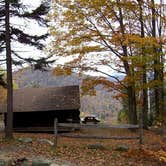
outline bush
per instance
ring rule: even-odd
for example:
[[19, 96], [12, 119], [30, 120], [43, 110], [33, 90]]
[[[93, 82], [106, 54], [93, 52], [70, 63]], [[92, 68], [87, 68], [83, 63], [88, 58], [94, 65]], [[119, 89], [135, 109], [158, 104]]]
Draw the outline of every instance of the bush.
[[118, 114], [118, 122], [127, 123], [128, 121], [127, 110], [121, 110]]

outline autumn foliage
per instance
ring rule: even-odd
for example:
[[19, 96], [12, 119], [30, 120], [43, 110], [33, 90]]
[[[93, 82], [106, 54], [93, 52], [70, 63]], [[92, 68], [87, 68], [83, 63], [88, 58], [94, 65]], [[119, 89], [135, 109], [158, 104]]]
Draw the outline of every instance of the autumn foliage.
[[[160, 3], [156, 3], [152, 0], [151, 1], [125, 0], [117, 0], [113, 1], [105, 0], [96, 0], [92, 1], [78, 0], [64, 1], [54, 0], [54, 12], [50, 17], [55, 24], [51, 28], [51, 33], [54, 38], [52, 45], [51, 53], [55, 54], [58, 57], [74, 57], [66, 65], [77, 71], [92, 71], [97, 72], [114, 79], [117, 84], [116, 86], [101, 78], [97, 81], [92, 81], [88, 80], [87, 86], [92, 87], [92, 82], [96, 85], [97, 82], [106, 84], [104, 86], [108, 86], [117, 88], [126, 89], [126, 93], [128, 97], [128, 114], [130, 123], [136, 123], [137, 119], [137, 103], [144, 103], [141, 107], [144, 118], [144, 125], [147, 126], [148, 112], [148, 98], [147, 96], [148, 90], [154, 91], [154, 96], [155, 103], [154, 110], [157, 120], [164, 115], [165, 118], [165, 114], [162, 110], [165, 108], [164, 101], [164, 75], [163, 77], [164, 65], [163, 67], [165, 52], [164, 54], [165, 41], [164, 28], [166, 24], [164, 2], [161, 0]], [[126, 76], [124, 80], [119, 80], [112, 75], [112, 72], [122, 73]], [[138, 98], [140, 93], [143, 93], [144, 98]], [[149, 78], [150, 75], [154, 77]]]

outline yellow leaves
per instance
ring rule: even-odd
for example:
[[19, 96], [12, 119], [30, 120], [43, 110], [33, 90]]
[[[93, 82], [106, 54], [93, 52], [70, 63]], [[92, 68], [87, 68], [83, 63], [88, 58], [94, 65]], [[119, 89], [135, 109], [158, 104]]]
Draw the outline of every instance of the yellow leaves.
[[70, 53], [73, 54], [78, 54], [76, 53], [84, 54], [92, 52], [100, 52], [105, 50], [100, 46], [99, 45], [97, 46], [83, 46], [79, 48], [72, 49]]
[[[126, 76], [123, 80], [123, 83], [129, 86], [132, 85], [134, 85], [136, 81], [134, 77], [134, 75], [130, 76]], [[139, 80], [140, 80], [138, 77], [136, 78]]]
[[[165, 44], [165, 37], [152, 37], [150, 33], [152, 29], [148, 26], [151, 21], [151, 13], [143, 1], [143, 17], [141, 21], [139, 18], [140, 13], [138, 5], [138, 1], [123, 0], [119, 1], [109, 0], [70, 0], [66, 1], [58, 1], [65, 9], [58, 12], [58, 6], [56, 9], [55, 13], [58, 18], [56, 23], [59, 25], [51, 32], [55, 39], [53, 50], [56, 51], [55, 55], [69, 56], [73, 55], [77, 57], [67, 64], [70, 66], [78, 68], [82, 71], [92, 70], [93, 66], [95, 68], [99, 63], [105, 66], [110, 66], [117, 69], [123, 69], [128, 73], [123, 82], [126, 86], [132, 86], [136, 89], [136, 93], [143, 89], [145, 89], [159, 85], [159, 81], [151, 81], [147, 84], [143, 83], [142, 79], [145, 67], [147, 73], [155, 69], [159, 70], [162, 66], [160, 64], [154, 65], [154, 60], [161, 57], [154, 49], [161, 48], [161, 44]], [[121, 88], [106, 80], [98, 79], [98, 81], [94, 80], [88, 80], [84, 81], [84, 86], [83, 91], [87, 92], [97, 84], [101, 84], [107, 88], [113, 87], [116, 88]], [[141, 37], [141, 32], [140, 21], [144, 22], [145, 37]], [[55, 69], [55, 75], [60, 75], [65, 73], [61, 67]], [[107, 56], [103, 62], [99, 56], [104, 54]], [[93, 90], [89, 93], [96, 94]], [[114, 58], [115, 64], [111, 63]], [[120, 15], [120, 10], [122, 13], [122, 19]], [[93, 60], [93, 53], [95, 58]]]
[[117, 88], [116, 86], [119, 86], [117, 85], [113, 82], [110, 81], [103, 77], [89, 77], [85, 79], [84, 79], [82, 83], [82, 95], [96, 95], [95, 87], [98, 85], [101, 85], [109, 91], [110, 90]]
[[93, 0], [92, 2], [91, 0], [91, 5], [95, 8], [97, 9], [102, 7], [106, 5], [107, 4], [107, 0]]
[[6, 99], [7, 94], [7, 90], [5, 89], [1, 86], [0, 87], [0, 103], [4, 102]]
[[57, 76], [64, 75], [71, 75], [72, 73], [72, 72], [71, 68], [67, 67], [58, 66], [56, 67], [55, 67], [53, 71], [53, 75]]
[[73, 22], [77, 20], [76, 18], [77, 18], [75, 14], [76, 13], [74, 13], [70, 10], [66, 11], [64, 14], [63, 12], [63, 16], [64, 16], [66, 20], [67, 18], [69, 22]]
[[162, 161], [166, 163], [166, 157], [161, 156], [160, 158], [159, 156], [159, 160]]
[[87, 78], [83, 80], [81, 89], [82, 91], [82, 95], [92, 95], [90, 96], [96, 95], [96, 92], [94, 88], [96, 86], [97, 82], [96, 83], [97, 80], [89, 78]]
[[147, 47], [151, 47], [151, 50], [154, 46], [155, 47], [159, 48], [160, 47], [159, 40], [153, 37], [147, 36], [142, 38], [140, 35], [136, 34], [122, 34], [120, 31], [115, 34], [113, 34], [111, 39], [110, 42], [116, 45], [131, 46], [131, 45], [135, 47], [136, 48]]
[[68, 44], [73, 46], [80, 45], [80, 44], [82, 41], [83, 40], [78, 37], [74, 37], [76, 38], [71, 39]]

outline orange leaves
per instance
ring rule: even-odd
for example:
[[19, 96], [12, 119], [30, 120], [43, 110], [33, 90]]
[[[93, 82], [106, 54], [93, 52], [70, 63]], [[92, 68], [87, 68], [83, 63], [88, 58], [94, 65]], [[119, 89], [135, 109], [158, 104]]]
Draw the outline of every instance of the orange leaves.
[[113, 97], [118, 100], [119, 99], [123, 99], [121, 98], [126, 99], [127, 99], [128, 95], [127, 97], [127, 94], [123, 93], [119, 93], [115, 96]]
[[142, 154], [143, 152], [143, 156], [144, 155], [147, 157], [155, 158], [155, 159], [160, 161], [166, 163], [166, 152], [162, 150], [156, 151], [149, 150], [147, 149], [143, 149]]

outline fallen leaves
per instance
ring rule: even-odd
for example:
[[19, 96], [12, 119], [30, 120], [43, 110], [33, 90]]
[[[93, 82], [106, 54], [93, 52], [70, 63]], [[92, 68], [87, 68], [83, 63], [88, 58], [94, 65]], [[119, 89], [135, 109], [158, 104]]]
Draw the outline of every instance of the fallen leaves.
[[[30, 158], [34, 158], [38, 156], [43, 156], [44, 158], [53, 159], [58, 158], [69, 161], [77, 165], [82, 166], [91, 166], [93, 165], [98, 166], [108, 165], [124, 166], [122, 165], [130, 166], [128, 165], [134, 166], [149, 165], [154, 166], [158, 165], [164, 166], [166, 163], [166, 145], [160, 137], [150, 132], [144, 132], [144, 144], [140, 151], [138, 141], [124, 140], [106, 140], [80, 139], [66, 138], [58, 137], [58, 146], [56, 149], [52, 146], [47, 143], [40, 143], [39, 139], [45, 139], [49, 140], [53, 142], [55, 137], [51, 134], [40, 134], [18, 133], [14, 134], [14, 141], [7, 141], [1, 138], [4, 136], [0, 134], [0, 149], [1, 153], [0, 157], [3, 155], [17, 159], [26, 157]], [[116, 147], [121, 144], [126, 145], [130, 150], [123, 152], [117, 151]], [[32, 138], [32, 142], [25, 143], [18, 141], [18, 138]], [[105, 148], [89, 148], [90, 145], [100, 145]]]

